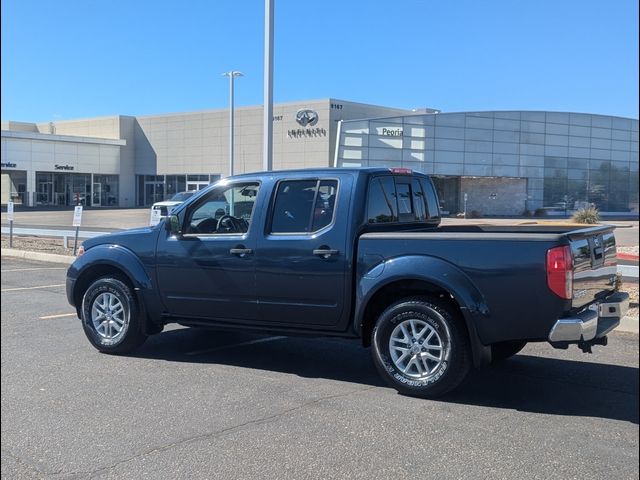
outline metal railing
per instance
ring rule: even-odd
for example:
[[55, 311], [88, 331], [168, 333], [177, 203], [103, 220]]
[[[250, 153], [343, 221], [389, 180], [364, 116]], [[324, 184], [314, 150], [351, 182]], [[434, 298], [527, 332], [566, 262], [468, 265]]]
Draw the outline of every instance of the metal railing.
[[[68, 238], [75, 238], [75, 230], [40, 229], [38, 228], [27, 228], [13, 227], [13, 235], [20, 236], [27, 236], [63, 238], [64, 247], [68, 249]], [[78, 233], [78, 238], [84, 238], [84, 239], [96, 237], [109, 234], [111, 232], [98, 232], [94, 231], [80, 230]], [[4, 235], [10, 233], [10, 227], [2, 227], [0, 232]]]

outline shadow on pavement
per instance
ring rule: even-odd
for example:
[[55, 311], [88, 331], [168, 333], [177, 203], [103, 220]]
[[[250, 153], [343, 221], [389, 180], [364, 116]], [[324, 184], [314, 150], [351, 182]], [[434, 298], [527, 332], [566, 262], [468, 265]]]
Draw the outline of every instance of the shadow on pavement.
[[[472, 373], [464, 385], [439, 400], [444, 402], [509, 409], [525, 412], [567, 416], [597, 417], [638, 423], [638, 368], [526, 355], [519, 355], [507, 361]], [[198, 364], [216, 364], [292, 374], [307, 378], [321, 378], [377, 386], [386, 386], [377, 373], [371, 359], [370, 350], [362, 348], [358, 340], [328, 339], [320, 340], [301, 337], [274, 338], [262, 335], [194, 329], [177, 329], [151, 337], [143, 347], [135, 353], [137, 357]]]

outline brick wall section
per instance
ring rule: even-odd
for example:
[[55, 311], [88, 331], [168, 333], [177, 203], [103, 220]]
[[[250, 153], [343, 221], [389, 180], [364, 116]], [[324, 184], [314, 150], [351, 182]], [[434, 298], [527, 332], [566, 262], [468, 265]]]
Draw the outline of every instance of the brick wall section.
[[514, 178], [467, 178], [463, 177], [461, 180], [461, 193], [460, 206], [463, 207], [464, 203], [464, 193], [468, 193], [467, 208], [467, 216], [471, 211], [476, 210], [481, 214], [502, 215], [508, 216], [515, 215], [521, 215], [526, 207], [527, 193], [527, 186], [526, 179]]

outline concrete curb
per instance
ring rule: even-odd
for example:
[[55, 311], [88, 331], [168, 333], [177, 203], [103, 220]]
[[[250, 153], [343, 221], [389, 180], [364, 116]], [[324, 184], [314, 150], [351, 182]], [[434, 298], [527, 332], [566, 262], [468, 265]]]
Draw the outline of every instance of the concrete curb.
[[638, 266], [626, 265], [622, 265], [618, 264], [617, 267], [617, 272], [622, 275], [623, 279], [633, 280], [637, 281], [640, 275], [640, 271]]
[[76, 257], [71, 256], [30, 251], [6, 248], [1, 248], [0, 253], [1, 257], [10, 257], [36, 261], [49, 262], [53, 263], [69, 265], [74, 261]]

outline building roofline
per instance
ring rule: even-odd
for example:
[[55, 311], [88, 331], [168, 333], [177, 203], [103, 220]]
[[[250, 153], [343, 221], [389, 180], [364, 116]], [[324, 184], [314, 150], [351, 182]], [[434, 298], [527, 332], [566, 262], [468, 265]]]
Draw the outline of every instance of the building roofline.
[[432, 113], [417, 113], [413, 112], [406, 115], [394, 115], [378, 117], [370, 117], [355, 119], [343, 120], [343, 122], [354, 122], [368, 120], [383, 120], [393, 118], [399, 118], [407, 116], [440, 116], [466, 114], [511, 113], [551, 113], [582, 115], [615, 118], [634, 121], [639, 121], [636, 118], [594, 113], [547, 110], [475, 110], [473, 111], [461, 111]]
[[125, 139], [114, 139], [94, 137], [90, 137], [66, 135], [50, 134], [46, 133], [3, 130], [1, 132], [1, 136], [7, 138], [14, 138], [49, 141], [57, 141], [79, 143], [94, 143], [108, 145], [126, 146], [127, 143]]

